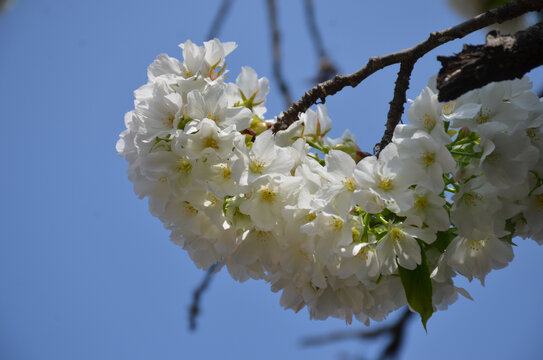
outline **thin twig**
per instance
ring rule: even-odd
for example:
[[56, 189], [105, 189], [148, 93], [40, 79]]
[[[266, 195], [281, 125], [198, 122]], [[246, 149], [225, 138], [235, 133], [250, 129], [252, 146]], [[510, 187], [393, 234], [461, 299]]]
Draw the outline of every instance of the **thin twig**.
[[379, 154], [382, 149], [389, 143], [391, 142], [396, 125], [400, 122], [404, 109], [404, 105], [406, 101], [406, 92], [409, 87], [410, 78], [414, 65], [414, 61], [406, 60], [401, 63], [397, 78], [395, 84], [393, 100], [390, 103], [389, 111], [387, 116], [386, 129], [380, 143], [376, 144], [374, 148], [374, 153]]
[[202, 293], [206, 291], [210, 283], [212, 277], [218, 268], [220, 264], [216, 263], [211, 266], [207, 271], [205, 276], [203, 280], [198, 287], [194, 290], [193, 295], [193, 300], [191, 305], [189, 309], [189, 330], [194, 331], [197, 325], [196, 320], [200, 312], [200, 307], [201, 297]]
[[325, 81], [330, 79], [338, 73], [337, 69], [328, 55], [324, 47], [324, 43], [317, 25], [313, 3], [313, 0], [304, 0], [306, 18], [308, 27], [313, 43], [315, 49], [319, 58], [319, 72], [315, 78], [317, 83]]
[[282, 73], [282, 60], [280, 46], [281, 48], [281, 38], [278, 25], [277, 16], [276, 5], [275, 0], [267, 0], [267, 1], [272, 39], [273, 61], [273, 70], [274, 76], [278, 84], [279, 88], [284, 100], [286, 107], [290, 106], [292, 102], [289, 90], [285, 80], [284, 79]]
[[453, 100], [469, 91], [486, 85], [491, 82], [496, 81], [510, 80], [521, 77], [526, 73], [534, 68], [543, 64], [543, 22], [511, 35], [501, 35], [496, 31], [490, 31], [486, 38], [486, 44], [477, 46], [465, 45], [461, 53], [451, 56], [438, 56], [438, 60], [443, 64], [437, 78], [437, 87], [439, 91], [438, 99], [442, 102]]
[[297, 119], [299, 113], [306, 111], [310, 106], [316, 103], [319, 99], [324, 102], [326, 97], [334, 94], [348, 86], [355, 87], [366, 78], [377, 71], [392, 64], [408, 61], [416, 62], [420, 58], [430, 51], [439, 46], [450, 41], [461, 38], [475, 31], [495, 23], [501, 23], [528, 12], [543, 9], [543, 0], [516, 0], [494, 9], [488, 11], [453, 27], [438, 32], [434, 32], [424, 41], [412, 47], [384, 56], [370, 58], [366, 65], [354, 73], [347, 75], [339, 75], [330, 80], [324, 82], [317, 85], [304, 94], [301, 99], [279, 115], [273, 128], [274, 132], [285, 129]]
[[221, 5], [219, 9], [216, 14], [206, 39], [210, 40], [219, 36], [220, 30], [233, 1], [231, 0], [223, 0]]
[[410, 310], [406, 307], [402, 315], [393, 323], [389, 325], [381, 327], [375, 330], [365, 331], [341, 331], [322, 336], [309, 337], [302, 340], [302, 346], [308, 346], [323, 345], [343, 340], [354, 339], [364, 340], [380, 338], [389, 336], [389, 340], [381, 352], [379, 359], [392, 359], [398, 356], [405, 337], [406, 325], [413, 314]]

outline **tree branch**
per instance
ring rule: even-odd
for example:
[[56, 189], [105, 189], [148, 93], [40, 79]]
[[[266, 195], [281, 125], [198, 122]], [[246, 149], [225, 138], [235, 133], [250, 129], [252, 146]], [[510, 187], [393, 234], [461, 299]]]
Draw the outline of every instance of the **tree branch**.
[[384, 147], [391, 142], [396, 125], [400, 122], [404, 109], [404, 104], [406, 101], [406, 92], [409, 87], [410, 76], [414, 67], [414, 61], [408, 61], [401, 62], [397, 78], [395, 84], [393, 100], [389, 103], [390, 105], [389, 111], [387, 116], [386, 129], [384, 134], [380, 142], [374, 146], [374, 153], [378, 155]]
[[400, 318], [390, 325], [381, 327], [375, 330], [365, 331], [341, 331], [322, 336], [309, 337], [302, 340], [302, 346], [308, 346], [323, 345], [342, 340], [355, 339], [365, 340], [370, 339], [374, 339], [382, 337], [390, 336], [388, 343], [386, 345], [381, 352], [379, 359], [389, 359], [396, 358], [399, 354], [401, 348], [405, 337], [406, 325], [413, 314], [410, 310], [406, 307]]
[[280, 35], [277, 19], [277, 15], [276, 6], [275, 0], [267, 0], [268, 9], [269, 13], [269, 18], [272, 38], [273, 58], [273, 70], [274, 76], [279, 86], [279, 89], [283, 97], [286, 107], [290, 106], [292, 102], [289, 90], [285, 80], [284, 79], [282, 73], [280, 44], [281, 40]]
[[436, 57], [443, 64], [437, 78], [437, 87], [439, 91], [438, 100], [443, 102], [452, 100], [471, 90], [481, 87], [493, 81], [511, 80], [516, 78], [520, 78], [531, 69], [543, 64], [543, 23], [539, 23], [523, 31], [519, 31], [512, 36], [502, 35], [495, 31], [489, 32], [486, 38], [486, 44], [477, 46], [465, 45], [461, 53], [449, 57], [441, 56]]
[[232, 0], [223, 0], [223, 1], [214, 19], [209, 32], [206, 38], [206, 39], [210, 40], [218, 36], [224, 20], [231, 6], [232, 2]]
[[292, 105], [289, 109], [279, 115], [273, 127], [274, 132], [285, 129], [296, 120], [300, 112], [304, 112], [320, 99], [323, 103], [326, 97], [334, 94], [348, 86], [355, 87], [370, 75], [383, 68], [393, 64], [410, 61], [414, 63], [421, 57], [438, 46], [453, 40], [461, 38], [475, 31], [495, 23], [501, 23], [528, 12], [543, 9], [543, 0], [516, 0], [494, 9], [488, 11], [453, 27], [437, 32], [431, 33], [426, 40], [410, 48], [394, 53], [379, 57], [370, 58], [366, 66], [349, 75], [337, 75], [331, 80], [326, 81], [317, 85], [304, 94], [300, 100]]
[[196, 320], [200, 312], [200, 305], [201, 297], [202, 293], [206, 291], [210, 283], [212, 277], [218, 269], [220, 264], [216, 263], [211, 266], [207, 271], [205, 276], [203, 280], [198, 287], [194, 290], [193, 295], [193, 300], [191, 305], [189, 309], [189, 329], [193, 332], [196, 328]]

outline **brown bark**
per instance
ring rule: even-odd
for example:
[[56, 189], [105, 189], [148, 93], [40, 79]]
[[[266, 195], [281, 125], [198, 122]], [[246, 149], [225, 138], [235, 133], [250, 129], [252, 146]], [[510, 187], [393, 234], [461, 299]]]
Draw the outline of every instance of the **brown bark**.
[[492, 31], [486, 36], [486, 45], [465, 45], [462, 52], [450, 57], [438, 56], [438, 60], [443, 64], [437, 78], [437, 87], [439, 91], [438, 99], [443, 102], [453, 100], [469, 91], [483, 86], [491, 82], [519, 78], [532, 69], [543, 64], [543, 23], [539, 23], [523, 31], [519, 31], [513, 35], [501, 35], [496, 31]]

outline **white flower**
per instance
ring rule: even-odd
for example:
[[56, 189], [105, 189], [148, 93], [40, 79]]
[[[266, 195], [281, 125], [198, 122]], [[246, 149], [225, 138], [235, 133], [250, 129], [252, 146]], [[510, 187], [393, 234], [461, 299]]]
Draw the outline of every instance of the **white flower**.
[[318, 261], [326, 264], [336, 250], [341, 246], [346, 246], [352, 243], [352, 230], [347, 221], [335, 214], [327, 213], [323, 211], [319, 211], [313, 220], [300, 227], [300, 231], [308, 235], [314, 239], [316, 244], [315, 251], [315, 255]]
[[242, 185], [247, 185], [263, 175], [270, 174], [281, 174], [285, 175], [290, 173], [294, 165], [290, 150], [286, 148], [280, 148], [274, 144], [274, 135], [270, 129], [257, 136], [255, 141], [250, 149], [246, 148], [244, 143], [236, 145], [238, 159], [233, 166], [234, 178]]
[[451, 141], [444, 129], [444, 125], [441, 116], [442, 106], [437, 99], [437, 95], [427, 86], [419, 95], [408, 109], [407, 113], [409, 125], [397, 125], [394, 132], [393, 140], [404, 138], [410, 138], [416, 131], [421, 130], [429, 134], [434, 140], [440, 144], [447, 144]]
[[414, 270], [421, 262], [421, 250], [416, 238], [421, 240], [430, 245], [436, 238], [435, 231], [428, 228], [422, 229], [406, 224], [395, 224], [389, 223], [387, 234], [380, 241], [377, 246], [377, 254], [381, 268], [381, 273], [385, 275], [389, 275], [396, 272], [398, 265], [410, 270]]
[[271, 176], [265, 176], [261, 177], [250, 184], [250, 196], [241, 204], [239, 208], [241, 212], [250, 216], [257, 229], [265, 231], [269, 231], [273, 230], [278, 222], [281, 221], [281, 214], [283, 209], [286, 205], [294, 203], [295, 199], [295, 194], [301, 182], [300, 180], [292, 177], [278, 176], [273, 177]]
[[452, 268], [469, 279], [471, 281], [474, 277], [479, 279], [483, 286], [486, 275], [493, 269], [500, 269], [506, 266], [513, 258], [513, 253], [511, 245], [501, 240], [494, 236], [489, 236], [479, 239], [467, 238], [459, 236], [454, 238], [447, 248], [445, 254], [447, 262]]
[[183, 116], [182, 110], [183, 102], [181, 95], [174, 93], [164, 81], [153, 83], [152, 90], [153, 97], [136, 102], [135, 113], [140, 122], [138, 133], [142, 135], [145, 141], [149, 142], [154, 141], [156, 137], [163, 137], [168, 134], [172, 133], [176, 130], [180, 120]]
[[443, 197], [439, 196], [419, 185], [417, 185], [414, 191], [414, 206], [407, 211], [398, 213], [399, 215], [407, 217], [408, 221], [422, 227], [423, 223], [438, 231], [446, 231], [450, 226], [450, 221], [448, 213], [443, 206], [447, 203]]
[[264, 105], [266, 97], [269, 92], [269, 83], [268, 79], [264, 77], [259, 79], [255, 70], [245, 65], [236, 80], [236, 84], [228, 84], [227, 90], [230, 100], [230, 105], [233, 106], [236, 104], [246, 107], [253, 111], [258, 117], [263, 117], [266, 111], [266, 107]]
[[326, 211], [336, 213], [342, 217], [346, 218], [347, 212], [352, 208], [352, 200], [353, 194], [356, 189], [356, 185], [354, 180], [353, 173], [356, 165], [353, 159], [349, 155], [342, 151], [336, 150], [331, 150], [325, 157], [326, 166], [324, 168], [315, 166], [314, 169], [321, 177], [325, 181], [319, 192], [314, 196], [325, 206], [322, 206]]
[[183, 77], [188, 79], [198, 75], [202, 67], [205, 54], [205, 48], [194, 44], [190, 39], [185, 42], [178, 45], [182, 49], [184, 61], [182, 65]]
[[[472, 238], [475, 231], [483, 234], [495, 234], [499, 236], [507, 235], [503, 232], [504, 224], [493, 216], [503, 207], [498, 199], [498, 189], [487, 183], [485, 177], [479, 177], [473, 179], [461, 186], [460, 191], [451, 197], [454, 202], [450, 212], [451, 216], [451, 220], [458, 229], [460, 237]], [[501, 232], [496, 233], [496, 231], [501, 228]]]
[[360, 281], [367, 285], [376, 281], [379, 276], [379, 263], [377, 253], [374, 244], [365, 242], [357, 242], [340, 249], [339, 253], [335, 260], [335, 264], [329, 266], [331, 272], [335, 275], [342, 279], [348, 278], [354, 276]]
[[480, 166], [487, 179], [490, 183], [498, 188], [503, 189], [524, 183], [527, 178], [528, 172], [536, 163], [539, 157], [539, 150], [530, 143], [530, 138], [526, 135], [526, 131], [522, 129], [512, 132], [505, 133], [494, 129], [486, 128], [481, 127], [481, 146], [484, 150], [480, 160]]
[[457, 106], [454, 112], [445, 118], [453, 122], [452, 126], [457, 128], [466, 127], [472, 131], [479, 132], [479, 127], [487, 125], [484, 124], [492, 123], [501, 129], [510, 131], [526, 125], [524, 123], [527, 118], [527, 112], [522, 110], [509, 99], [512, 95], [507, 87], [507, 82], [493, 82], [479, 89], [473, 90], [461, 96], [456, 102], [464, 105]]
[[196, 159], [208, 156], [213, 154], [217, 155], [219, 159], [224, 160], [231, 154], [234, 147], [234, 141], [241, 138], [241, 135], [237, 132], [233, 131], [233, 128], [228, 128], [221, 130], [218, 128], [214, 121], [206, 118], [197, 124], [197, 128], [192, 128], [193, 132], [184, 134], [181, 138], [182, 146], [191, 159]]
[[[396, 213], [409, 209], [413, 203], [413, 193], [407, 188], [413, 184], [413, 180], [416, 174], [412, 172], [412, 169], [404, 168], [397, 159], [397, 154], [395, 151], [394, 144], [389, 144], [381, 153], [380, 160], [373, 156], [366, 157], [358, 163], [354, 172], [354, 179], [357, 185], [364, 190], [368, 190], [378, 195], [388, 209]], [[363, 200], [372, 199], [359, 191], [354, 198], [363, 209], [366, 209], [366, 204], [360, 203], [361, 199], [358, 194], [363, 195]], [[368, 207], [375, 209], [375, 204]]]
[[305, 136], [311, 135], [319, 138], [325, 135], [331, 128], [332, 124], [331, 120], [328, 116], [326, 106], [318, 104], [316, 112], [310, 109], [300, 115], [299, 119], [303, 121], [305, 126], [304, 131]]
[[530, 195], [528, 201], [528, 207], [524, 210], [523, 214], [527, 224], [528, 231], [531, 237], [540, 244], [543, 244], [543, 186], [540, 186], [533, 191]]
[[211, 84], [225, 74], [225, 57], [234, 50], [238, 45], [234, 42], [224, 42], [222, 43], [216, 38], [212, 40], [204, 42], [205, 51], [204, 60], [202, 71], [205, 77], [210, 80]]
[[418, 130], [409, 139], [398, 139], [396, 144], [400, 159], [404, 162], [404, 166], [411, 168], [418, 172], [415, 182], [438, 194], [442, 192], [444, 187], [443, 174], [452, 172], [455, 168], [456, 164], [449, 151], [441, 144], [435, 141], [428, 133]]
[[[232, 126], [239, 131], [246, 129], [249, 125], [251, 117], [251, 110], [242, 107], [232, 108], [228, 108], [228, 101], [222, 86], [213, 86], [202, 92], [198, 90], [194, 90], [188, 93], [187, 97], [188, 107], [188, 115], [195, 120], [211, 119], [222, 129]], [[188, 126], [192, 126], [189, 122]]]
[[157, 56], [157, 57], [149, 67], [147, 72], [149, 81], [154, 81], [157, 77], [165, 75], [168, 76], [182, 76], [182, 65], [178, 59], [172, 58], [165, 54], [161, 54]]

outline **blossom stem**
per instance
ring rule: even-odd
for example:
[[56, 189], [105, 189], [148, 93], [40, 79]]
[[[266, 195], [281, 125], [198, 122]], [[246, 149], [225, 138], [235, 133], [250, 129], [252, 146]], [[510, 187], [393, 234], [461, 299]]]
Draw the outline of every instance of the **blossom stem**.
[[329, 151], [318, 144], [306, 138], [306, 143], [312, 147], [320, 151], [325, 154], [329, 153], [327, 152]]
[[466, 152], [460, 151], [452, 150], [449, 152], [453, 155], [471, 157], [476, 158], [480, 158], [482, 154], [481, 152], [475, 153]]

